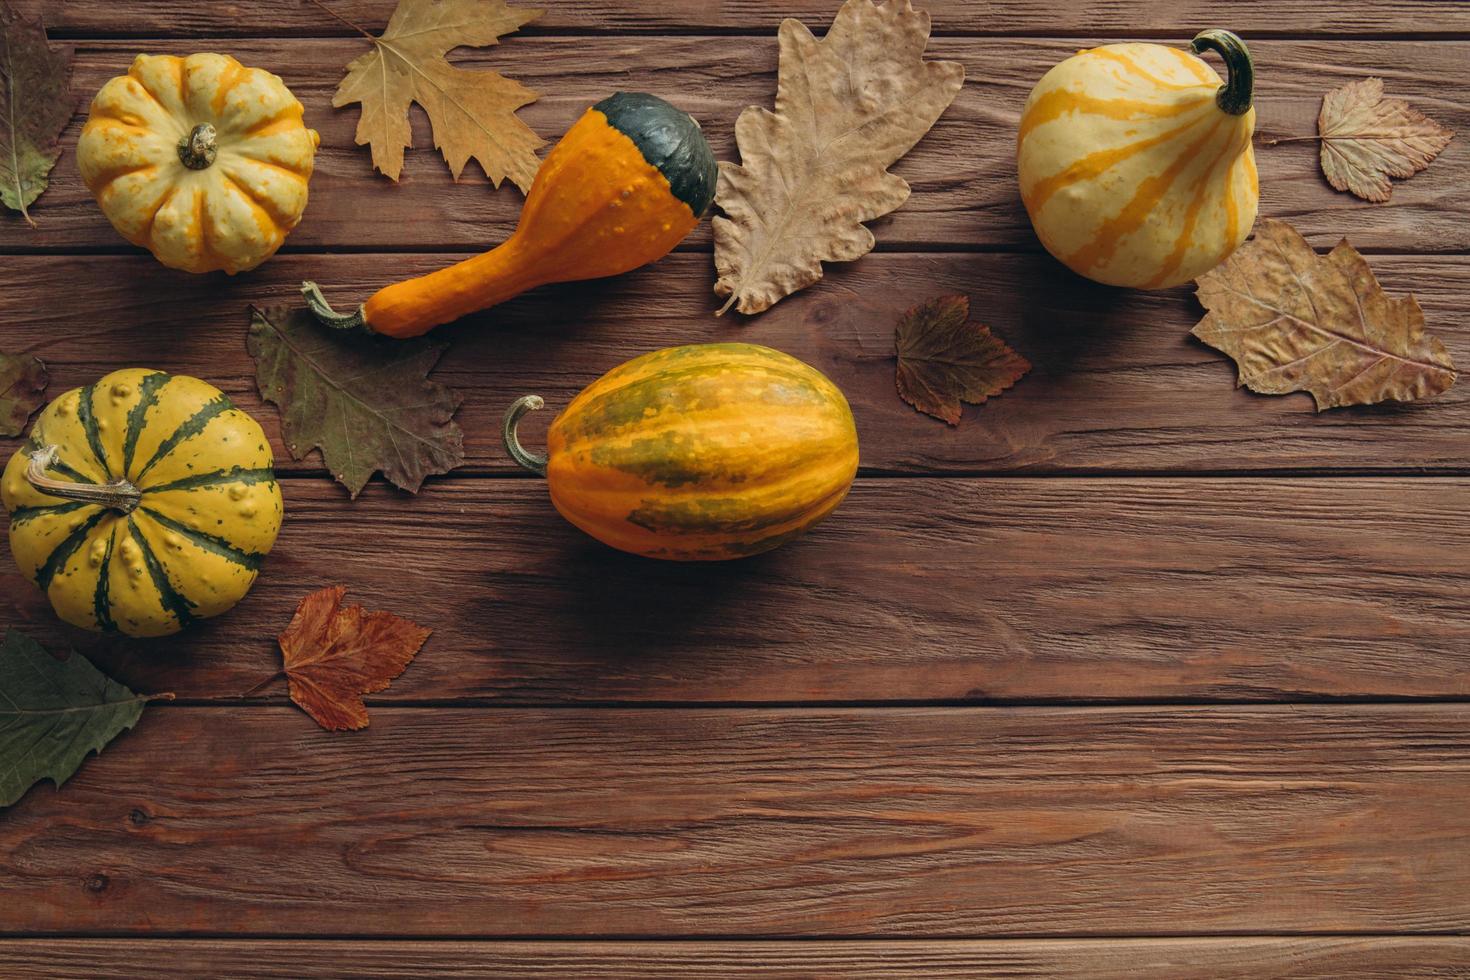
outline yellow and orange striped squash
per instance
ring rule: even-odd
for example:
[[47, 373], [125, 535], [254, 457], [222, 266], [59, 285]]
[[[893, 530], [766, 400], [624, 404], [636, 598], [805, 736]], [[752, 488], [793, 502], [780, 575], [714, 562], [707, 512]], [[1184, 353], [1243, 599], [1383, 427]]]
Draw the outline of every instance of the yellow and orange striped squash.
[[848, 403], [838, 388], [820, 372], [787, 354], [758, 345], [729, 343], [682, 346], [651, 352], [616, 368], [582, 391], [550, 425], [547, 456], [530, 453], [520, 445], [515, 428], [525, 412], [545, 404], [537, 395], [521, 398], [506, 413], [506, 449], [521, 464], [547, 477], [553, 505], [572, 524], [612, 547], [647, 557], [691, 561], [723, 560], [766, 552], [802, 534], [838, 506], [851, 486], [858, 464], [857, 433]]
[[94, 99], [76, 151], [81, 175], [115, 229], [132, 243], [148, 249], [166, 266], [195, 274], [223, 270], [231, 274], [255, 268], [278, 250], [304, 213], [319, 135], [303, 124], [303, 107], [277, 76], [261, 69], [247, 68], [230, 56], [205, 53], [186, 57], [138, 55], [127, 74], [109, 80]]
[[[1189, 51], [1157, 44], [1119, 43], [1083, 51], [1053, 67], [1033, 89], [1020, 120], [1017, 153], [1021, 195], [1039, 239], [1052, 254], [1078, 274], [1105, 284], [1149, 289], [1166, 288], [1197, 278], [1227, 258], [1248, 237], [1258, 209], [1258, 180], [1251, 142], [1255, 117], [1252, 105], [1253, 67], [1245, 44], [1229, 31], [1211, 30], [1197, 35]], [[1221, 53], [1230, 79], [1225, 83], [1199, 55], [1209, 49]]]

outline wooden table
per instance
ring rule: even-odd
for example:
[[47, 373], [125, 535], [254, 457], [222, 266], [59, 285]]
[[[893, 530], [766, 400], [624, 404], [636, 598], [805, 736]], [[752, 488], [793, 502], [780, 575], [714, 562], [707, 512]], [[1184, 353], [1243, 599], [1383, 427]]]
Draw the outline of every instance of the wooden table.
[[[708, 227], [660, 264], [613, 281], [544, 289], [452, 328], [437, 377], [463, 394], [468, 465], [412, 497], [376, 483], [353, 503], [314, 458], [292, 463], [245, 351], [246, 304], [290, 301], [303, 277], [349, 297], [497, 243], [512, 229], [522, 196], [469, 178], [454, 186], [420, 116], [401, 185], [376, 175], [331, 91], [364, 41], [300, 1], [26, 0], [77, 53], [77, 105], [140, 52], [226, 51], [283, 75], [324, 137], [307, 218], [278, 258], [237, 279], [175, 275], [118, 239], [79, 182], [73, 152], [81, 111], [33, 232], [0, 216], [0, 336], [48, 361], [54, 394], [136, 363], [211, 379], [268, 428], [282, 469], [288, 521], [257, 589], [234, 613], [167, 642], [129, 643], [67, 632], [4, 555], [0, 620], [57, 647], [73, 644], [135, 690], [176, 692], [59, 791], [40, 785], [0, 820], [0, 976], [389, 975], [393, 967], [503, 976], [1362, 976], [1470, 969], [1470, 384], [1427, 403], [1313, 414], [1307, 395], [1270, 399], [1235, 390], [1232, 363], [1186, 335], [1201, 313], [1189, 288], [1145, 295], [1079, 281], [1039, 250], [1014, 189], [1012, 135], [1026, 92], [1050, 64], [1103, 38], [1185, 40], [1218, 20], [1248, 37], [1258, 62], [1260, 132], [1309, 135], [1324, 92], [1370, 73], [1443, 123], [1470, 132], [1470, 9], [1458, 0], [933, 1], [933, 56], [964, 61], [969, 79], [951, 110], [897, 169], [915, 188], [907, 206], [873, 225], [880, 249], [756, 318], [716, 317]], [[498, 445], [498, 418], [513, 396], [538, 391], [556, 406], [615, 363], [662, 345], [733, 338], [780, 347], [826, 371], [851, 399], [863, 443], [862, 477], [839, 513], [807, 539], [755, 560], [701, 568], [649, 563], [606, 550], [559, 520], [540, 481], [521, 477]], [[825, 31], [838, 0], [550, 0], [543, 20], [494, 48], [460, 53], [463, 64], [494, 66], [544, 93], [522, 116], [553, 140], [585, 106], [617, 89], [659, 92], [695, 114], [725, 160], [739, 109], [772, 102], [779, 16]], [[1261, 149], [1262, 213], [1291, 220], [1320, 248], [1350, 236], [1391, 291], [1413, 291], [1463, 371], [1470, 366], [1470, 136], [1462, 135], [1431, 168], [1375, 207], [1329, 189], [1308, 143]], [[303, 594], [329, 583], [436, 630], [357, 735], [323, 733], [275, 686], [241, 697], [280, 666], [274, 640]], [[892, 326], [903, 307], [946, 290], [970, 293], [975, 312], [1037, 365], [1020, 385], [950, 428], [908, 409], [893, 392]], [[346, 17], [381, 31], [394, 0], [327, 0]]]

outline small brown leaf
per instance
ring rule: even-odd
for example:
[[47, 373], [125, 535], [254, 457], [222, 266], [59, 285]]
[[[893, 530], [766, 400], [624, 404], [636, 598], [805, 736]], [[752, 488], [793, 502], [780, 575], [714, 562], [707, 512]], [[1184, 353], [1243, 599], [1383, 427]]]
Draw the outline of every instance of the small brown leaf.
[[315, 591], [302, 600], [292, 621], [279, 637], [291, 699], [324, 728], [333, 731], [357, 730], [369, 725], [369, 717], [361, 696], [383, 690], [404, 671], [432, 632], [387, 612], [368, 612], [360, 605], [341, 607], [346, 587], [334, 586]]
[[382, 37], [372, 38], [374, 49], [351, 62], [332, 102], [338, 108], [357, 102], [363, 105], [355, 141], [371, 146], [374, 167], [395, 181], [400, 177], [405, 149], [413, 144], [407, 110], [414, 101], [421, 105], [431, 121], [435, 145], [441, 149], [456, 181], [471, 158], [476, 159], [496, 188], [507, 176], [526, 193], [540, 164], [535, 151], [545, 143], [514, 113], [539, 97], [536, 92], [493, 71], [461, 69], [450, 64], [445, 57], [453, 48], [495, 45], [499, 36], [514, 31], [543, 13], [538, 9], [509, 7], [504, 0], [400, 0]]
[[70, 47], [50, 47], [40, 21], [25, 21], [5, 0], [0, 0], [0, 105], [6, 108], [0, 115], [0, 203], [19, 212], [30, 227], [37, 225], [27, 210], [47, 187], [49, 175], [61, 153], [59, 139], [73, 113], [74, 103], [69, 93], [74, 54]]
[[1011, 387], [1032, 368], [1029, 362], [1011, 349], [985, 326], [969, 321], [969, 298], [962, 293], [933, 298], [908, 310], [898, 324], [896, 338], [898, 361], [896, 380], [899, 395], [918, 410], [957, 426], [961, 416], [961, 401], [977, 405]]
[[894, 211], [910, 197], [909, 184], [886, 170], [922, 138], [959, 93], [965, 77], [962, 63], [924, 60], [930, 29], [929, 14], [902, 0], [879, 5], [869, 0], [846, 0], [820, 42], [796, 19], [786, 19], [779, 29], [779, 73], [774, 112], [750, 106], [738, 118], [735, 131], [742, 164], [720, 163], [716, 202], [726, 216], [713, 218], [718, 293], [741, 313], [755, 314], [821, 278], [823, 262], [854, 261], [874, 248], [874, 235], [863, 223]]
[[0, 436], [16, 436], [22, 434], [30, 417], [43, 403], [48, 381], [45, 365], [39, 358], [28, 355], [12, 355], [0, 351]]
[[1209, 312], [1193, 330], [1193, 335], [1235, 359], [1239, 369], [1239, 383], [1265, 395], [1307, 390], [1314, 397], [1318, 410], [1392, 400], [1410, 401], [1442, 393], [1454, 383], [1457, 374], [1441, 340], [1425, 332], [1423, 313], [1415, 297], [1391, 298], [1382, 289], [1365, 260], [1344, 240], [1327, 256], [1319, 256], [1287, 222], [1264, 218], [1256, 227], [1254, 239], [1241, 247], [1224, 263], [1197, 280], [1199, 301]]
[[1393, 190], [1389, 177], [1407, 178], [1425, 169], [1448, 144], [1454, 134], [1398, 98], [1384, 98], [1382, 79], [1369, 78], [1343, 86], [1324, 97], [1318, 123], [1321, 142], [1321, 164], [1325, 177], [1336, 190], [1349, 192], [1371, 202], [1387, 202]]

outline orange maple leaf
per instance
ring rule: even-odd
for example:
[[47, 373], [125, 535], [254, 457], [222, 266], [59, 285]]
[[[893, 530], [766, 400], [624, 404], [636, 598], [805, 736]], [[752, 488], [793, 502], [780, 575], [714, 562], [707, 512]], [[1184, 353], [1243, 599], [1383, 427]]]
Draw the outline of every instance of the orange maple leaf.
[[386, 689], [408, 666], [432, 631], [387, 612], [367, 612], [361, 605], [341, 606], [347, 588], [333, 585], [305, 596], [290, 624], [279, 638], [291, 699], [324, 728], [335, 731], [365, 729], [370, 721], [361, 696]]

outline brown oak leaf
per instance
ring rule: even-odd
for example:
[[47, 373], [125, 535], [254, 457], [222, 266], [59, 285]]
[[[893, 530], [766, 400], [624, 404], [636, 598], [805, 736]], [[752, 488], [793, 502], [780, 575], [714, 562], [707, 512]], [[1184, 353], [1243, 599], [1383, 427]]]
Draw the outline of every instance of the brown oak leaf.
[[1384, 98], [1382, 80], [1369, 78], [1343, 86], [1324, 97], [1318, 123], [1321, 146], [1320, 156], [1323, 173], [1333, 187], [1372, 202], [1388, 202], [1392, 192], [1390, 177], [1407, 178], [1425, 169], [1448, 144], [1454, 134], [1398, 98]]
[[428, 638], [432, 631], [386, 612], [369, 612], [359, 605], [342, 607], [346, 587], [331, 585], [303, 598], [291, 623], [279, 637], [291, 699], [324, 728], [335, 732], [366, 728], [370, 721], [362, 696], [386, 689], [394, 678], [400, 676]]
[[396, 182], [401, 173], [405, 149], [413, 145], [408, 110], [414, 101], [423, 107], [431, 122], [435, 144], [442, 152], [456, 181], [471, 158], [477, 160], [496, 188], [508, 176], [523, 192], [528, 191], [540, 163], [535, 153], [545, 142], [516, 115], [517, 110], [539, 98], [537, 92], [492, 70], [467, 70], [450, 65], [445, 56], [456, 47], [484, 47], [540, 16], [540, 9], [510, 7], [504, 0], [400, 0], [382, 36], [366, 34], [375, 48], [351, 62], [332, 102], [335, 108], [361, 102], [362, 108], [355, 142], [371, 146], [374, 167]]
[[27, 210], [47, 187], [49, 175], [60, 155], [59, 137], [73, 114], [74, 104], [69, 92], [75, 52], [69, 47], [50, 47], [41, 22], [24, 20], [8, 3], [0, 0], [0, 106], [5, 106], [0, 115], [0, 203], [19, 212], [30, 227], [37, 226]]
[[1424, 331], [1424, 315], [1415, 297], [1390, 298], [1382, 289], [1363, 257], [1344, 240], [1326, 256], [1319, 256], [1292, 226], [1280, 220], [1264, 219], [1256, 226], [1254, 239], [1241, 247], [1225, 262], [1197, 280], [1199, 302], [1209, 311], [1191, 333], [1236, 360], [1241, 384], [1266, 395], [1308, 391], [1319, 409], [1392, 401], [1410, 401], [1438, 394], [1452, 386], [1457, 375], [1442, 341]]
[[796, 19], [786, 19], [779, 29], [779, 77], [774, 113], [754, 106], [743, 110], [735, 126], [741, 164], [721, 162], [715, 201], [726, 216], [713, 219], [718, 279], [714, 290], [742, 313], [754, 314], [822, 278], [822, 262], [852, 261], [872, 250], [876, 240], [864, 223], [897, 209], [911, 194], [907, 182], [887, 170], [925, 135], [961, 90], [965, 69], [959, 62], [923, 60], [931, 26], [927, 12], [914, 10], [908, 0], [896, 0], [880, 5], [868, 0], [846, 0], [821, 42]]
[[39, 358], [29, 355], [12, 355], [0, 351], [0, 436], [16, 436], [22, 434], [30, 417], [44, 402], [44, 395], [48, 382], [45, 366]]
[[898, 361], [896, 383], [900, 396], [918, 410], [957, 426], [961, 417], [961, 402], [979, 404], [1011, 387], [1031, 369], [1031, 364], [982, 325], [969, 321], [969, 298], [962, 293], [933, 298], [906, 311], [895, 330]]

